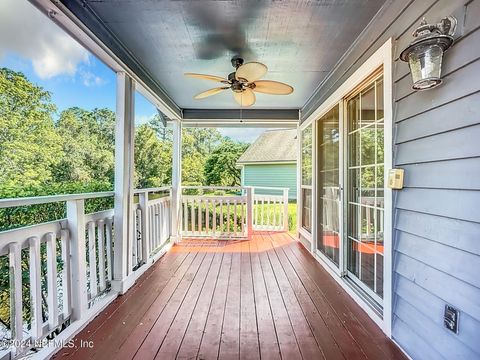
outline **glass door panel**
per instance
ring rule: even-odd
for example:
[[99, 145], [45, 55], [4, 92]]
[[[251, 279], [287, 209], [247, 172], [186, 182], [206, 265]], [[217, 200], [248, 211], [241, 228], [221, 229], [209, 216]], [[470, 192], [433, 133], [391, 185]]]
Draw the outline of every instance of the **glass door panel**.
[[312, 124], [305, 129], [303, 131], [301, 135], [301, 205], [301, 227], [311, 234], [312, 228], [311, 224], [312, 220], [312, 151], [313, 147], [312, 142]]
[[380, 301], [383, 296], [383, 231], [384, 213], [383, 208], [384, 164], [383, 85], [382, 76], [373, 81], [363, 90], [348, 100], [346, 105], [347, 141], [346, 153], [348, 158], [346, 165], [347, 182], [346, 197], [346, 225], [346, 266], [350, 277], [376, 299]]
[[318, 235], [317, 248], [333, 262], [338, 268], [340, 255], [340, 197], [339, 174], [339, 155], [340, 151], [339, 144], [340, 137], [339, 120], [339, 107], [336, 106], [321, 118], [318, 120], [317, 133], [317, 149], [318, 153], [317, 180], [318, 197], [317, 212], [317, 221]]

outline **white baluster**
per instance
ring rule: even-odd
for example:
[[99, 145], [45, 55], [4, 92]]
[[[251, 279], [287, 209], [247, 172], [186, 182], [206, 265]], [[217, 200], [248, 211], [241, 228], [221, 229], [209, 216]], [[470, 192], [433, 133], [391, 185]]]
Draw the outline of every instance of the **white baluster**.
[[56, 234], [52, 233], [48, 233], [46, 236], [47, 264], [47, 286], [48, 290], [47, 295], [48, 318], [49, 330], [53, 330], [58, 324], [58, 304], [57, 281], [57, 269], [56, 246]]
[[237, 236], [237, 201], [238, 200], [234, 199], [234, 215], [233, 230], [234, 236]]
[[88, 222], [88, 249], [89, 259], [90, 291], [91, 299], [95, 298], [98, 294], [97, 283], [97, 275], [96, 260], [95, 237], [95, 226], [94, 222]]
[[148, 197], [149, 195], [147, 191], [146, 191], [139, 194], [139, 201], [141, 212], [141, 225], [140, 227], [142, 235], [142, 259], [146, 262], [150, 255], [151, 250], [150, 241], [150, 228], [149, 206], [149, 201]]
[[105, 229], [105, 224], [103, 220], [99, 220], [97, 225], [98, 227], [98, 247], [99, 269], [99, 281], [100, 291], [104, 291], [106, 288], [106, 283], [105, 260], [105, 243], [104, 239]]
[[23, 320], [22, 297], [22, 280], [21, 257], [21, 250], [18, 243], [11, 243], [9, 246], [9, 264], [12, 283], [10, 285], [10, 313], [11, 323], [12, 339], [20, 341], [23, 339]]
[[283, 190], [283, 229], [284, 231], [288, 231], [289, 230], [288, 219], [288, 197], [289, 189], [287, 188]]
[[217, 220], [216, 217], [217, 214], [216, 213], [217, 201], [214, 199], [212, 202], [213, 210], [213, 214], [212, 225], [213, 229], [212, 234], [213, 232], [213, 237], [215, 237], [216, 233]]
[[63, 318], [65, 319], [69, 317], [71, 313], [71, 275], [70, 252], [70, 235], [68, 230], [61, 230], [60, 238], [61, 242], [61, 249], [63, 265], [62, 277], [63, 295], [62, 299], [63, 311]]
[[107, 271], [108, 281], [112, 281], [112, 269], [113, 271], [112, 264], [112, 231], [113, 219], [109, 218], [108, 220], [107, 218], [106, 229], [106, 249], [107, 267]]
[[206, 234], [209, 234], [209, 202], [207, 198], [205, 201], [205, 224], [206, 222], [205, 228]]
[[36, 236], [29, 239], [29, 271], [30, 285], [31, 307], [32, 316], [31, 327], [31, 331], [33, 339], [39, 339], [43, 334], [42, 298], [41, 279], [41, 266], [40, 243], [40, 239]]

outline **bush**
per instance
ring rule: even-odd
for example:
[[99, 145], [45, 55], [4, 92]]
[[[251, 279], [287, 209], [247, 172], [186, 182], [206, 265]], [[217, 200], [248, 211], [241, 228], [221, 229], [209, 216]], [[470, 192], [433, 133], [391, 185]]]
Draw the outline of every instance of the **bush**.
[[[0, 209], [0, 231], [61, 219], [66, 217], [66, 207], [65, 202], [51, 203]], [[16, 198], [68, 194], [88, 193], [95, 192], [109, 191], [113, 190], [113, 185], [107, 182], [92, 182], [90, 183], [79, 183], [51, 184], [40, 186], [21, 188], [0, 187], [0, 198]], [[113, 208], [114, 204], [113, 196], [104, 198], [87, 199], [85, 203], [85, 212], [90, 213]]]
[[[204, 193], [203, 189], [186, 189], [182, 191], [184, 195], [203, 195]], [[202, 183], [198, 182], [185, 182], [181, 185], [184, 186], [202, 186]]]

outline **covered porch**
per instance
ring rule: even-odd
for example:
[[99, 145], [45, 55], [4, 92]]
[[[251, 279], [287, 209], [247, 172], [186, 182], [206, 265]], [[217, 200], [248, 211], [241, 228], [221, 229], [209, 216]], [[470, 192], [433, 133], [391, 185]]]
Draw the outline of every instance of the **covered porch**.
[[[41, 221], [0, 232], [0, 251], [9, 312], [8, 340], [0, 350], [0, 360], [63, 358], [88, 359], [378, 359], [471, 359], [479, 357], [478, 331], [480, 327], [480, 282], [475, 271], [480, 264], [479, 160], [479, 85], [471, 77], [480, 73], [480, 0], [248, 1], [157, 1], [29, 0], [34, 5], [115, 73], [115, 118], [113, 191], [76, 194], [0, 199], [0, 209], [55, 208], [55, 221]], [[182, 180], [182, 129], [189, 127], [233, 128], [240, 132], [253, 128], [295, 129], [296, 135], [296, 230], [289, 232], [289, 188], [250, 186], [189, 186]], [[171, 178], [164, 187], [135, 188], [135, 95], [138, 91], [151, 105], [172, 131]], [[423, 16], [430, 22], [419, 29], [440, 33], [453, 48], [444, 63], [444, 85], [416, 93], [407, 63], [401, 60], [401, 51], [409, 46]], [[244, 61], [254, 69], [274, 80], [269, 95], [262, 93], [262, 82], [236, 76]], [[441, 56], [434, 55], [431, 68], [441, 74]], [[219, 87], [206, 90], [213, 79]], [[426, 79], [439, 86], [440, 78]]]

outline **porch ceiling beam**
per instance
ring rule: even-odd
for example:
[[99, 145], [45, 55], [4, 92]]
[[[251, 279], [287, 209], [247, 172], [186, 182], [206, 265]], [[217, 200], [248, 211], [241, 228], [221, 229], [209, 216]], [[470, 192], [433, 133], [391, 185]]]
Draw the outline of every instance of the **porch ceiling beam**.
[[208, 126], [238, 127], [247, 125], [250, 127], [269, 127], [273, 126], [296, 127], [299, 121], [299, 109], [208, 109], [183, 109], [183, 126]]
[[115, 72], [126, 72], [136, 83], [136, 87], [149, 101], [170, 118], [175, 119], [182, 119], [182, 110], [169, 96], [161, 86], [138, 61], [109, 30], [107, 26], [100, 20], [85, 1], [78, 0], [64, 1], [42, 0], [28, 0], [87, 49], [101, 60]]

